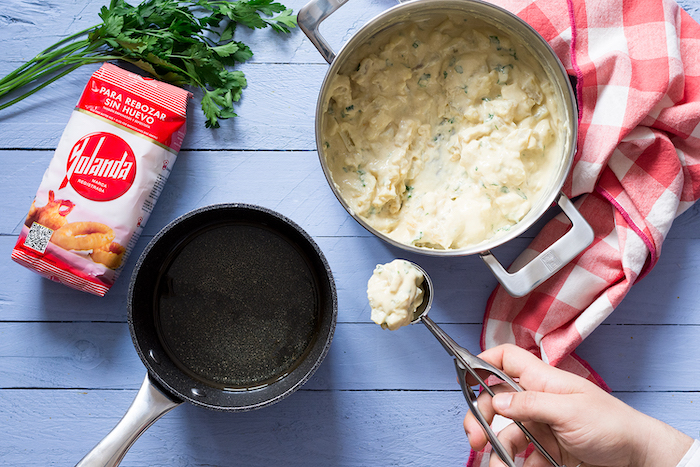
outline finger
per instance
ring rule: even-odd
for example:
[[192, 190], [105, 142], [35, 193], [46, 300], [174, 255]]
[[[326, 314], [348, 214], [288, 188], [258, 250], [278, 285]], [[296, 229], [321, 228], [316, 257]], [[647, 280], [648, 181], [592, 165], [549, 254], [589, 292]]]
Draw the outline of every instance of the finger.
[[[477, 398], [478, 406], [480, 411], [490, 424], [491, 423], [496, 412], [492, 402], [492, 397], [486, 389], [482, 389]], [[489, 389], [495, 394], [501, 394], [515, 391], [510, 386], [504, 383], [489, 386]]]
[[486, 350], [478, 356], [482, 359], [505, 371], [508, 375], [514, 378], [519, 378], [520, 385], [530, 390], [566, 393], [575, 392], [589, 383], [584, 379], [566, 371], [551, 366], [546, 363], [530, 352], [526, 350], [511, 344], [505, 344]]
[[[483, 428], [470, 409], [464, 418], [464, 428], [473, 449], [480, 450], [485, 446], [488, 440]], [[491, 401], [491, 397], [486, 391], [482, 391], [477, 398], [477, 403], [479, 410], [490, 425], [492, 423], [495, 412]], [[512, 390], [510, 387], [504, 384], [498, 385], [490, 387], [495, 394], [507, 391]]]
[[[512, 458], [516, 455], [525, 452], [532, 440], [518, 427], [513, 423], [499, 432], [498, 437]], [[548, 426], [537, 423], [529, 423], [525, 426], [531, 436], [539, 442], [555, 460], [561, 457], [559, 447], [557, 441]], [[540, 452], [535, 449], [528, 457], [522, 467], [550, 467], [550, 463]]]
[[479, 451], [483, 450], [487, 443], [488, 439], [483, 429], [470, 410], [466, 415], [464, 419], [463, 425], [471, 447], [474, 451]]
[[[536, 440], [554, 460], [561, 464], [561, 457], [562, 451], [557, 439], [548, 425], [537, 423], [523, 423], [529, 432], [530, 442]], [[539, 452], [536, 448], [528, 459], [533, 458], [522, 467], [530, 467], [532, 462], [532, 467], [540, 467], [538, 466], [548, 467], [551, 465], [544, 455]]]
[[550, 467], [551, 465], [549, 462], [539, 451], [535, 450], [524, 462], [523, 467]]
[[[489, 441], [484, 429], [474, 414], [471, 404], [469, 410], [465, 416], [464, 423], [464, 427], [470, 442], [471, 447], [476, 450], [482, 450]], [[491, 424], [495, 413], [491, 401], [491, 397], [487, 392], [482, 392], [477, 398], [477, 403], [478, 409], [488, 424]], [[469, 400], [467, 403], [470, 404]]]
[[492, 400], [492, 405], [495, 412], [506, 417], [523, 422], [529, 421], [542, 423], [553, 426], [560, 425], [570, 411], [571, 407], [576, 405], [576, 401], [571, 397], [578, 397], [575, 395], [567, 395], [555, 394], [533, 391], [498, 393]]
[[[516, 454], [524, 451], [528, 447], [529, 442], [523, 432], [514, 424], [510, 424], [500, 431], [497, 436], [504, 448], [510, 458], [514, 459]], [[500, 458], [495, 449], [490, 458], [489, 467], [502, 467], [506, 465]]]

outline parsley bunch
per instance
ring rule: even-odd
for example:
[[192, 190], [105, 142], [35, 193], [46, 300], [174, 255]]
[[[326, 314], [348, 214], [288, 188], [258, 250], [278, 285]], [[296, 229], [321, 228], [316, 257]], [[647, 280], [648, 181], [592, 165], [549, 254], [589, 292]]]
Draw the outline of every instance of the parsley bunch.
[[[203, 91], [201, 106], [206, 118], [206, 127], [219, 127], [219, 120], [237, 116], [233, 109], [247, 83], [243, 73], [228, 68], [251, 59], [253, 53], [247, 45], [233, 39], [236, 26], [241, 24], [253, 29], [270, 27], [279, 32], [287, 33], [296, 26], [296, 16], [283, 5], [272, 0], [203, 0], [191, 1], [169, 0], [147, 0], [134, 7], [122, 0], [111, 0], [109, 7], [103, 6], [99, 15], [103, 23], [77, 33], [58, 42], [0, 80], [0, 111], [21, 100], [83, 65], [119, 59], [132, 63], [159, 79], [180, 86], [195, 86]], [[4, 103], [8, 95], [17, 91], [24, 93]]]

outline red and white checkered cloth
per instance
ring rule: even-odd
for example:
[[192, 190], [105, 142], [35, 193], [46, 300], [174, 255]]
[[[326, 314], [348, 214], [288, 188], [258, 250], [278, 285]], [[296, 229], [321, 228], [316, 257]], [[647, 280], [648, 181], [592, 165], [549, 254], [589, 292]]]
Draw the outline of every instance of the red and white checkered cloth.
[[[497, 4], [516, 14], [533, 26], [551, 45], [569, 73], [577, 78], [579, 113], [578, 153], [563, 191], [571, 198], [578, 197], [575, 205], [596, 231], [593, 244], [560, 272], [523, 298], [513, 298], [499, 285], [487, 304], [482, 335], [482, 348], [507, 342], [514, 343], [533, 352], [547, 362], [591, 379], [608, 389], [604, 382], [573, 351], [617, 306], [635, 283], [653, 268], [659, 257], [662, 245], [674, 219], [700, 197], [700, 26], [672, 0], [538, 0], [532, 1], [492, 0]], [[562, 235], [570, 224], [562, 215], [549, 222], [515, 262], [512, 269], [533, 257]], [[473, 452], [467, 466], [484, 467], [488, 465], [488, 454]], [[525, 458], [519, 457], [516, 464], [521, 466]]]

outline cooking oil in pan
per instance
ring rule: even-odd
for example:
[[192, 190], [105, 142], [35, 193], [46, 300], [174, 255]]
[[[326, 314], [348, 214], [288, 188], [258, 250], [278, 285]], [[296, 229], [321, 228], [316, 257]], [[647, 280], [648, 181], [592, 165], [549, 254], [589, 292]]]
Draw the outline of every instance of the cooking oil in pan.
[[232, 223], [204, 229], [182, 244], [162, 276], [156, 298], [156, 325], [163, 347], [178, 367], [191, 376], [211, 386], [233, 390], [244, 390], [264, 386], [280, 379], [293, 370], [312, 346], [320, 322], [318, 288], [314, 275], [303, 252], [279, 233], [259, 225]]

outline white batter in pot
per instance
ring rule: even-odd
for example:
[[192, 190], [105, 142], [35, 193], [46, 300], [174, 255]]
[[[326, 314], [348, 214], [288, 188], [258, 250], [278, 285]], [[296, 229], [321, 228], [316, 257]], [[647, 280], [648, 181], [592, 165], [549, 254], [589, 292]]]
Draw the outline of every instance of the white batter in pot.
[[548, 186], [562, 158], [562, 118], [553, 87], [539, 64], [523, 46], [515, 43], [504, 33], [480, 21], [442, 18], [438, 21], [411, 22], [371, 46], [373, 51], [360, 60], [357, 69], [350, 73], [336, 75], [330, 85], [327, 109], [323, 118], [323, 153], [337, 189], [353, 211], [374, 228], [400, 243], [432, 249], [460, 249], [502, 235], [525, 216]]

